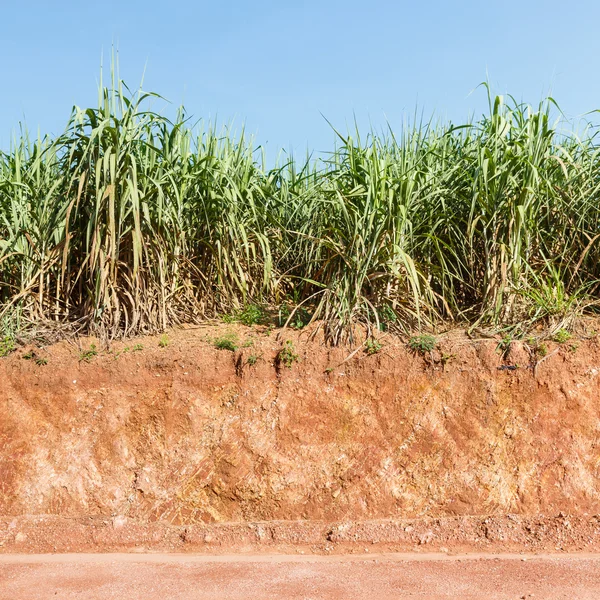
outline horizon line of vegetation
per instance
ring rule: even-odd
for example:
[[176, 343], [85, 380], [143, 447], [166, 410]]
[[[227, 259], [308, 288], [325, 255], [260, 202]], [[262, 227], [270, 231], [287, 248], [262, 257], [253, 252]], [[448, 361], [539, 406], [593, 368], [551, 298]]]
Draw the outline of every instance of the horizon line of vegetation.
[[596, 128], [590, 125], [580, 134], [560, 128], [564, 121], [551, 119], [558, 106], [551, 97], [534, 107], [488, 93], [489, 113], [463, 125], [423, 122], [405, 126], [401, 132], [337, 134], [338, 144], [325, 158], [290, 159], [270, 169], [245, 135], [191, 127], [182, 109], [172, 121], [147, 108], [157, 94], [129, 91], [112, 69], [111, 86], [100, 85], [97, 108], [74, 108], [63, 134], [32, 141], [25, 128], [9, 151], [0, 151], [0, 325], [5, 335], [39, 322], [76, 325], [80, 331], [112, 337], [161, 331], [174, 325], [238, 312], [249, 306], [272, 307], [323, 325], [328, 342], [335, 344], [353, 335], [353, 325], [403, 332], [433, 330], [447, 321], [524, 333], [538, 325], [556, 329], [571, 326], [582, 314], [597, 311], [600, 287], [600, 159]]

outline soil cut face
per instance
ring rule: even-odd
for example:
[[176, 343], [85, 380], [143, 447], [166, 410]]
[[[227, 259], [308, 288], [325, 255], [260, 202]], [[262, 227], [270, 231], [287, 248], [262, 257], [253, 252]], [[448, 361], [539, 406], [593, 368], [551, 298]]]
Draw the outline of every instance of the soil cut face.
[[[497, 352], [498, 340], [472, 340], [460, 331], [443, 337], [432, 356], [417, 356], [398, 340], [387, 336], [378, 354], [328, 348], [305, 333], [285, 332], [283, 340], [263, 329], [221, 325], [172, 332], [167, 345], [152, 337], [114, 344], [109, 352], [87, 353], [93, 340], [60, 343], [34, 352], [45, 360], [35, 362], [26, 347], [0, 362], [0, 547], [5, 551], [78, 550], [143, 548], [198, 549], [220, 540], [223, 547], [244, 547], [304, 544], [309, 548], [346, 547], [367, 542], [413, 548], [434, 542], [480, 548], [489, 544], [558, 549], [600, 549], [600, 477], [600, 347], [596, 340], [581, 341], [578, 347], [550, 343], [545, 359], [537, 361], [517, 342], [504, 358]], [[288, 367], [276, 358], [284, 340], [290, 339], [298, 359]], [[237, 335], [237, 351], [215, 348], [219, 337]]]

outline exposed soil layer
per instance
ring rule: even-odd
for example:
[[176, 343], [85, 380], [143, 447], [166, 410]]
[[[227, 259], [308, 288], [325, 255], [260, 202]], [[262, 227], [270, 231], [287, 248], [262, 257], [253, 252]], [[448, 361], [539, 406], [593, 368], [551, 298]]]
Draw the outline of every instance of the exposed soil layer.
[[[0, 361], [0, 544], [19, 552], [52, 547], [75, 549], [50, 533], [57, 522], [66, 531], [81, 531], [81, 549], [141, 546], [167, 548], [200, 548], [220, 528], [260, 522], [268, 529], [273, 521], [300, 521], [280, 531], [316, 531], [305, 545], [345, 544], [344, 536], [358, 535], [358, 544], [370, 537], [356, 529], [382, 519], [396, 532], [388, 542], [402, 548], [424, 545], [417, 536], [430, 530], [445, 547], [452, 541], [433, 531], [440, 522], [451, 531], [465, 530], [467, 539], [494, 539], [496, 523], [508, 542], [512, 523], [515, 544], [533, 544], [537, 535], [548, 540], [540, 547], [598, 548], [596, 514], [600, 513], [600, 347], [596, 339], [561, 345], [549, 343], [547, 355], [535, 358], [518, 342], [502, 357], [497, 340], [472, 340], [460, 331], [443, 337], [432, 355], [421, 358], [392, 336], [382, 339], [383, 350], [373, 355], [344, 348], [330, 349], [306, 333], [285, 332], [299, 358], [289, 368], [276, 359], [283, 340], [265, 330], [222, 325], [173, 332], [165, 348], [154, 337], [113, 344], [109, 351], [85, 354], [93, 340], [65, 341], [42, 350], [25, 348]], [[235, 332], [240, 349], [232, 352], [215, 348], [215, 339]], [[408, 521], [415, 519], [428, 530], [412, 536]], [[144, 530], [139, 541], [130, 545], [124, 533]], [[560, 523], [560, 534], [539, 532], [538, 522], [551, 533]], [[31, 531], [35, 518], [44, 537]], [[489, 543], [461, 541], [471, 548]], [[256, 536], [257, 525], [250, 525], [248, 536]]]
[[190, 552], [212, 556], [231, 553], [248, 554], [356, 554], [388, 552], [444, 553], [449, 554], [465, 553], [532, 552], [596, 552], [600, 546], [600, 517], [554, 517], [506, 515], [495, 517], [451, 517], [436, 519], [325, 522], [321, 521], [276, 521], [245, 523], [170, 525], [164, 522], [137, 522], [120, 516], [111, 519], [44, 516], [17, 517], [0, 520], [0, 552], [9, 553], [136, 552]]

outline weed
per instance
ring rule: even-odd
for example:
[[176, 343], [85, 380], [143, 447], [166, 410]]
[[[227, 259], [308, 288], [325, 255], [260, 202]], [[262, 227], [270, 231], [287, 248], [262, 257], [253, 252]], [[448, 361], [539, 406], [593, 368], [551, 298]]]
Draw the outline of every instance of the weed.
[[255, 304], [248, 304], [238, 315], [238, 321], [247, 326], [262, 324], [268, 319], [268, 315], [259, 305]]
[[574, 353], [578, 350], [579, 346], [579, 344], [577, 343], [571, 343], [568, 348], [569, 352]]
[[6, 357], [16, 349], [16, 345], [14, 337], [8, 335], [0, 339], [0, 357]]
[[572, 336], [569, 332], [564, 329], [560, 329], [553, 335], [553, 340], [558, 343], [561, 344], [565, 343], [570, 340]]
[[164, 348], [168, 347], [170, 342], [169, 341], [167, 334], [162, 334], [159, 340], [158, 345], [160, 348]]
[[[288, 323], [288, 327], [298, 330], [302, 329], [309, 323], [311, 318], [309, 313], [303, 307], [298, 307], [294, 310], [290, 308], [290, 306], [286, 304], [282, 304], [279, 309], [279, 316], [278, 320], [281, 327]], [[291, 315], [291, 321], [287, 322]]]
[[22, 355], [23, 360], [33, 360], [37, 366], [43, 366], [48, 364], [48, 360], [45, 358], [39, 356], [34, 350], [31, 350]]
[[441, 359], [440, 360], [443, 366], [445, 367], [447, 363], [456, 358], [456, 354], [452, 353], [442, 353]]
[[247, 364], [251, 366], [255, 365], [260, 357], [261, 356], [254, 354], [250, 354], [252, 355], [249, 355], [246, 361]]
[[291, 340], [287, 340], [284, 345], [282, 349], [278, 353], [276, 359], [276, 364], [282, 364], [290, 369], [295, 361], [296, 363], [299, 359], [298, 353], [296, 354], [293, 342]]
[[80, 351], [79, 356], [79, 361], [87, 362], [91, 362], [92, 359], [98, 355], [98, 351], [95, 344], [91, 343], [89, 349]]
[[381, 331], [387, 331], [391, 326], [397, 322], [398, 318], [392, 307], [386, 304], [377, 310], [378, 314], [379, 326]]
[[436, 340], [434, 336], [429, 335], [425, 334], [420, 335], [411, 337], [408, 343], [410, 349], [421, 354], [431, 353], [434, 349], [436, 345]]
[[506, 334], [498, 344], [496, 352], [501, 355], [506, 356], [510, 349], [513, 339], [512, 335]]
[[369, 338], [365, 343], [365, 352], [369, 355], [373, 355], [378, 353], [381, 351], [382, 347], [381, 343], [377, 340], [373, 338]]
[[143, 350], [143, 345], [139, 343], [133, 346], [132, 349], [133, 352], [137, 352]]
[[229, 334], [219, 337], [214, 340], [214, 347], [221, 350], [227, 350], [233, 352], [237, 351], [237, 337], [233, 334]]
[[535, 350], [537, 355], [542, 358], [548, 355], [548, 348], [546, 344], [542, 343], [537, 346]]

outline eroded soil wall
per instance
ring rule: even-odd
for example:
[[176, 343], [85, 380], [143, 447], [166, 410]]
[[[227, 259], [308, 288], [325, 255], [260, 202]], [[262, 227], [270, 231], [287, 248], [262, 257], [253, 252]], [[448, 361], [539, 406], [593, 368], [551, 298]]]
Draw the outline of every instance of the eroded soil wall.
[[[175, 525], [231, 521], [400, 519], [465, 515], [600, 513], [600, 349], [596, 341], [582, 341], [576, 349], [551, 344], [546, 358], [533, 369], [534, 359], [517, 343], [503, 360], [494, 340], [471, 340], [461, 333], [445, 338], [431, 360], [416, 356], [399, 342], [387, 337], [381, 352], [370, 357], [361, 351], [345, 362], [349, 349], [329, 349], [296, 333], [289, 333], [300, 359], [290, 367], [276, 367], [274, 359], [282, 343], [271, 335], [241, 328], [236, 333], [248, 346], [234, 353], [214, 348], [214, 338], [224, 331], [222, 327], [172, 333], [168, 347], [160, 348], [155, 338], [142, 339], [144, 350], [123, 352], [124, 343], [85, 362], [74, 345], [63, 342], [41, 352], [48, 362], [45, 366], [23, 358], [26, 348], [0, 361], [0, 516], [37, 515], [125, 517], [140, 522], [159, 521]], [[497, 369], [503, 364], [519, 365], [514, 371]]]

